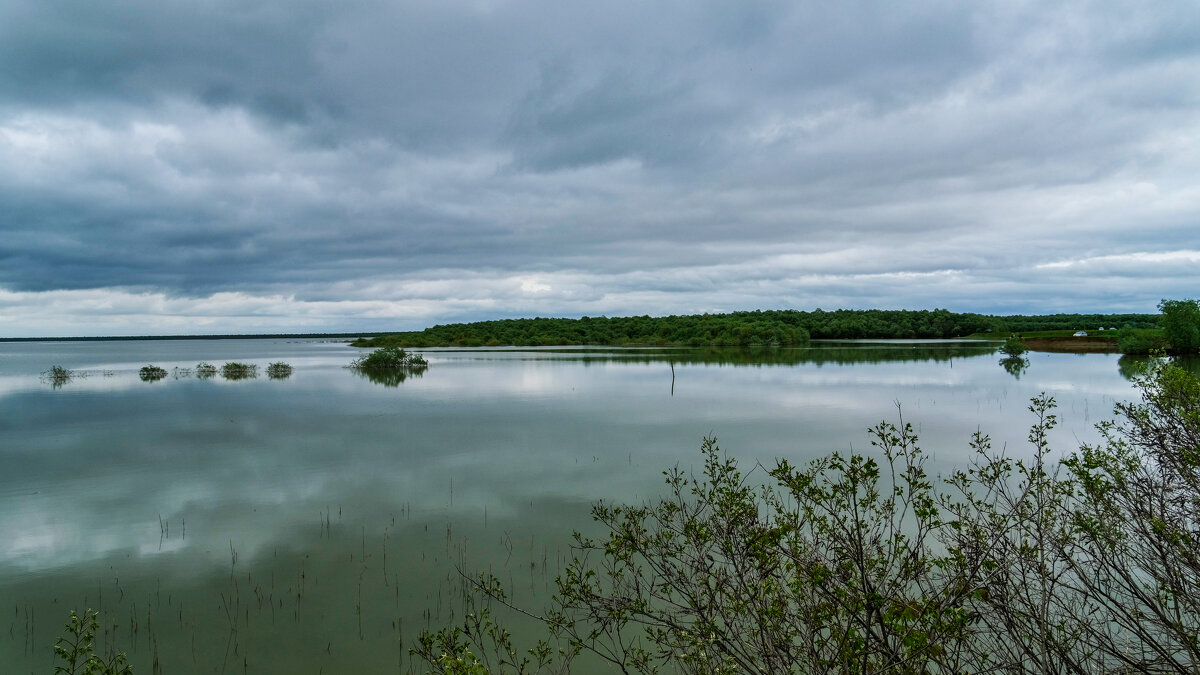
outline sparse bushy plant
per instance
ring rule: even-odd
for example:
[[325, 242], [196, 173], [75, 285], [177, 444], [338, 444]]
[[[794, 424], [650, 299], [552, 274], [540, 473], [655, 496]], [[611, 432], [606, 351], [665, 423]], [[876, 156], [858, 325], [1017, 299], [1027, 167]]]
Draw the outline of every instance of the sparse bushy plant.
[[258, 366], [254, 364], [249, 364], [237, 362], [227, 362], [221, 368], [221, 373], [224, 378], [230, 380], [239, 380], [257, 377], [258, 373]]
[[1000, 351], [1010, 358], [1015, 358], [1020, 357], [1028, 351], [1028, 347], [1019, 336], [1013, 334], [1008, 336], [1000, 348]]
[[366, 371], [377, 370], [408, 369], [425, 369], [429, 364], [421, 355], [407, 351], [400, 347], [388, 346], [375, 349], [370, 353], [353, 361], [349, 367], [354, 369]]
[[142, 381], [151, 382], [160, 380], [165, 378], [168, 373], [164, 368], [153, 365], [145, 365], [139, 371], [139, 377]]
[[95, 653], [95, 637], [98, 627], [98, 613], [89, 609], [81, 617], [72, 609], [66, 627], [67, 634], [58, 638], [54, 648], [54, 654], [64, 663], [55, 666], [54, 675], [132, 675], [132, 668], [128, 665], [125, 653], [116, 653], [103, 658]]
[[53, 387], [57, 388], [69, 382], [76, 377], [80, 376], [81, 374], [58, 365], [54, 365], [48, 370], [43, 372], [41, 375], [42, 380], [50, 383]]
[[289, 364], [284, 362], [275, 362], [269, 364], [266, 369], [267, 376], [271, 379], [284, 379], [292, 375], [293, 371], [293, 367]]

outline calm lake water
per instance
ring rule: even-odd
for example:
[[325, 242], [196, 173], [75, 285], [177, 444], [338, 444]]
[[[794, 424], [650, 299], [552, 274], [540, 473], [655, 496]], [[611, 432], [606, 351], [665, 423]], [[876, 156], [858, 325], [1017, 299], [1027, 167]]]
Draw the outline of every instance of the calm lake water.
[[[571, 530], [590, 528], [589, 505], [598, 499], [637, 502], [663, 494], [661, 471], [673, 465], [698, 466], [700, 439], [712, 433], [726, 452], [748, 463], [785, 457], [797, 464], [832, 451], [868, 448], [867, 426], [897, 418], [897, 405], [918, 430], [935, 472], [966, 466], [969, 436], [979, 428], [1016, 455], [1027, 451], [1028, 399], [1044, 391], [1058, 398], [1060, 422], [1051, 439], [1062, 452], [1096, 437], [1093, 424], [1110, 417], [1114, 403], [1137, 396], [1113, 355], [1030, 354], [1029, 367], [1016, 377], [1000, 366], [992, 344], [947, 342], [815, 343], [811, 348], [755, 352], [684, 350], [425, 350], [429, 370], [402, 382], [375, 383], [344, 367], [362, 352], [337, 342], [270, 340], [0, 343], [0, 662], [3, 673], [52, 673], [52, 647], [71, 609], [100, 609], [105, 642], [128, 652], [137, 673], [282, 673], [409, 672], [408, 648], [421, 628], [447, 625], [462, 615], [463, 584], [455, 568], [491, 570], [511, 585], [518, 603], [540, 603], [566, 555]], [[261, 375], [240, 382], [179, 372], [155, 383], [139, 380], [139, 367], [193, 368], [199, 363], [255, 362]], [[58, 388], [39, 376], [53, 364], [81, 372]], [[273, 360], [292, 364], [292, 376], [274, 381], [260, 372]]]

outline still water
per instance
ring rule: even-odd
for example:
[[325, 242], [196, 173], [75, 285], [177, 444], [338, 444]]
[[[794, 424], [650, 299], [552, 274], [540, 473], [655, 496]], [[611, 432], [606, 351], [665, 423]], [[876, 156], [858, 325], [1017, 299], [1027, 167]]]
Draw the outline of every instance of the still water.
[[[570, 532], [590, 528], [589, 505], [599, 499], [636, 503], [662, 494], [662, 469], [698, 465], [700, 440], [709, 433], [746, 466], [783, 457], [800, 464], [831, 451], [868, 448], [867, 427], [900, 414], [918, 430], [933, 473], [966, 466], [971, 432], [982, 430], [1015, 455], [1026, 451], [1027, 400], [1042, 391], [1057, 397], [1060, 422], [1051, 439], [1061, 451], [1095, 438], [1093, 424], [1110, 416], [1114, 403], [1137, 396], [1112, 355], [1031, 354], [1027, 369], [1014, 375], [1000, 366], [992, 344], [943, 342], [817, 343], [805, 349], [761, 351], [571, 349], [424, 350], [429, 370], [401, 381], [376, 383], [344, 367], [361, 352], [341, 342], [263, 340], [0, 343], [0, 672], [52, 673], [52, 647], [71, 609], [101, 611], [102, 643], [127, 651], [137, 673], [380, 673], [420, 670], [406, 653], [421, 628], [448, 625], [462, 616], [463, 583], [457, 570], [490, 570], [510, 585], [517, 602], [536, 606], [551, 588], [555, 571], [569, 553]], [[153, 383], [138, 379], [141, 365], [191, 369], [200, 363], [254, 362], [260, 376], [236, 381], [179, 371]], [[59, 387], [39, 376], [54, 364], [78, 372]], [[261, 372], [272, 361], [288, 361], [295, 370], [287, 379], [270, 379]]]

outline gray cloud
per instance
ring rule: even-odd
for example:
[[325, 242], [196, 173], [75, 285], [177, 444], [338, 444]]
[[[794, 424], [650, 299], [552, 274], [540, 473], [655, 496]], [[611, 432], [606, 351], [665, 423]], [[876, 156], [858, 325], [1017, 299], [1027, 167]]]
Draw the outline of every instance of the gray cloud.
[[182, 323], [214, 330], [414, 328], [438, 321], [538, 314], [572, 315], [712, 311], [764, 307], [946, 307], [967, 311], [1152, 310], [1159, 298], [1195, 296], [1199, 252], [1200, 19], [1187, 5], [1102, 2], [958, 3], [617, 2], [579, 6], [521, 0], [483, 4], [369, 0], [338, 3], [15, 2], [0, 10], [0, 335], [177, 331]]

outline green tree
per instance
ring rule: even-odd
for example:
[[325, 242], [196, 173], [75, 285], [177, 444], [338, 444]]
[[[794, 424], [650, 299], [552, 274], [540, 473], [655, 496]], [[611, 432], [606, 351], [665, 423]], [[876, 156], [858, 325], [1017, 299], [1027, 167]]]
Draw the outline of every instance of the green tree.
[[1008, 336], [1003, 344], [999, 350], [1010, 358], [1016, 358], [1020, 357], [1028, 351], [1028, 347], [1019, 336], [1013, 334]]
[[1167, 340], [1170, 344], [1173, 351], [1187, 353], [1200, 352], [1200, 303], [1196, 300], [1169, 300], [1163, 299], [1158, 307], [1162, 315], [1161, 323]]

